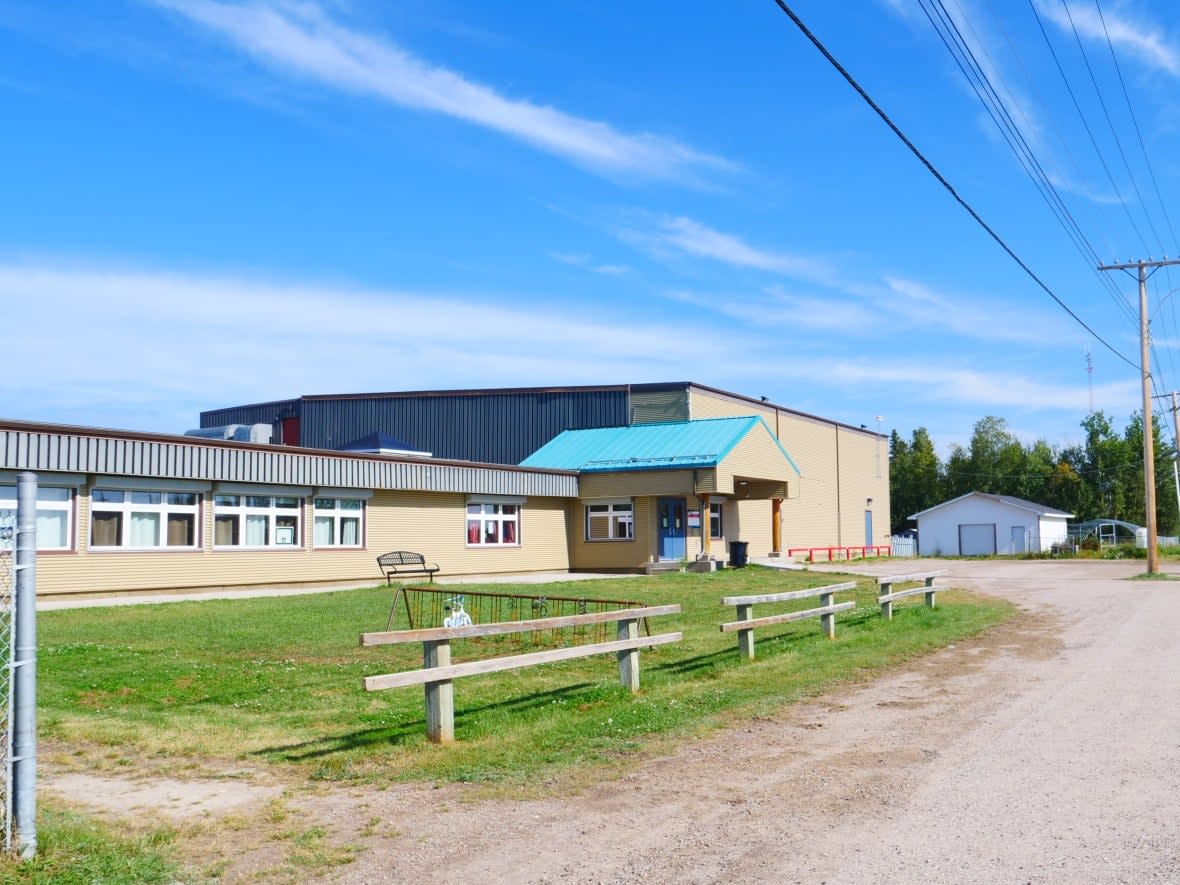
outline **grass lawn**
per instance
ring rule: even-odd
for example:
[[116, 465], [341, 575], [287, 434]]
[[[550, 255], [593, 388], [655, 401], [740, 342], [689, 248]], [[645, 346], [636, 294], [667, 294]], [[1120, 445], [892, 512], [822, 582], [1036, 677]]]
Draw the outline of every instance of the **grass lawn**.
[[[734, 611], [719, 604], [722, 596], [776, 592], [839, 582], [842, 576], [751, 567], [708, 574], [677, 574], [516, 588], [503, 585], [456, 587], [456, 592], [481, 590], [642, 600], [646, 604], [681, 603], [683, 614], [653, 619], [652, 632], [683, 631], [684, 640], [640, 653], [642, 693], [634, 698], [620, 686], [613, 655], [456, 680], [456, 744], [440, 748], [425, 740], [422, 687], [365, 693], [361, 677], [421, 667], [421, 644], [359, 648], [359, 633], [384, 629], [392, 594], [384, 587], [292, 597], [210, 601], [55, 611], [39, 615], [39, 733], [46, 758], [58, 766], [138, 772], [224, 770], [245, 765], [274, 767], [296, 780], [348, 780], [373, 783], [416, 779], [521, 784], [575, 777], [684, 738], [748, 717], [769, 715], [800, 697], [817, 694], [838, 683], [861, 678], [1002, 621], [1012, 613], [1007, 603], [941, 591], [935, 611], [923, 608], [920, 595], [896, 604], [893, 622], [880, 620], [873, 582], [861, 578], [856, 592], [839, 594], [836, 601], [857, 600], [858, 609], [838, 616], [835, 642], [822, 638], [818, 618], [757, 630], [757, 661], [744, 664], [738, 660], [735, 634], [720, 634], [718, 624], [734, 619]], [[515, 653], [504, 641], [472, 640], [452, 643], [454, 662]], [[819, 605], [811, 599], [754, 608], [756, 616]]]

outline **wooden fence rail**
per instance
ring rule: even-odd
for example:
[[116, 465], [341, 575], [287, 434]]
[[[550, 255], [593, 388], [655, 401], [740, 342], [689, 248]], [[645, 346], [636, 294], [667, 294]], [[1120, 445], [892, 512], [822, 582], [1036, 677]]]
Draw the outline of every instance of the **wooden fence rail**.
[[[737, 621], [720, 624], [720, 632], [737, 632], [739, 655], [747, 661], [755, 658], [754, 628], [766, 626], [814, 617], [821, 617], [821, 630], [830, 639], [835, 639], [835, 613], [855, 608], [855, 602], [834, 603], [834, 593], [856, 588], [855, 581], [809, 589], [771, 594], [722, 598], [721, 604], [725, 606], [735, 605]], [[753, 605], [789, 601], [816, 596], [820, 597], [820, 607], [806, 610], [753, 618]]]
[[[878, 600], [882, 616], [887, 620], [892, 620], [893, 600], [924, 593], [927, 607], [935, 608], [935, 594], [939, 588], [934, 586], [934, 579], [949, 574], [944, 570], [929, 572], [879, 577], [877, 580], [879, 588]], [[923, 581], [924, 586], [898, 591], [892, 591], [893, 585]]]
[[[454, 707], [453, 680], [460, 677], [496, 672], [606, 653], [616, 653], [621, 683], [634, 693], [639, 691], [639, 649], [679, 641], [683, 636], [678, 632], [639, 637], [639, 622], [645, 618], [680, 613], [681, 605], [672, 604], [575, 615], [476, 625], [367, 633], [360, 635], [360, 645], [367, 646], [423, 642], [424, 669], [367, 677], [363, 681], [364, 690], [371, 691], [421, 684], [425, 686], [427, 737], [436, 742], [454, 741]], [[509, 634], [601, 623], [615, 621], [617, 640], [455, 664], [451, 663], [451, 640]]]

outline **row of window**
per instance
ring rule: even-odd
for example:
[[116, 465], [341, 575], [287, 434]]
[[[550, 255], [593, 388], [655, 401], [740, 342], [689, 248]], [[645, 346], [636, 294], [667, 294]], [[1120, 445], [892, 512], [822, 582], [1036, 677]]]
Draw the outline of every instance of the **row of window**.
[[[198, 529], [202, 495], [194, 492], [152, 491], [103, 488], [91, 490], [90, 549], [135, 548], [197, 549], [200, 545]], [[303, 498], [282, 496], [217, 494], [213, 496], [214, 548], [296, 548], [302, 546]], [[317, 497], [313, 499], [313, 546], [323, 548], [337, 547], [354, 548], [364, 547], [364, 499]], [[37, 545], [40, 550], [70, 550], [73, 507], [71, 488], [39, 487], [37, 499]], [[15, 516], [16, 488], [0, 485], [0, 519]]]
[[[91, 548], [199, 548], [200, 493], [191, 492], [94, 489], [91, 493]], [[213, 494], [213, 548], [301, 548], [304, 500], [296, 496]], [[357, 548], [365, 546], [365, 500], [352, 498], [314, 497], [312, 539], [315, 548]], [[486, 547], [521, 546], [521, 505], [471, 502], [466, 507], [466, 545]], [[65, 488], [39, 487], [36, 523], [39, 550], [70, 550], [72, 507], [72, 490]], [[586, 505], [586, 539], [590, 541], [634, 541], [634, 504], [629, 501]], [[710, 538], [724, 538], [722, 502], [711, 502], [709, 509]], [[0, 518], [15, 515], [16, 488], [0, 485]]]
[[[625, 541], [634, 539], [634, 504], [630, 502], [614, 503], [590, 504], [586, 506], [586, 541]], [[710, 538], [720, 539], [724, 537], [723, 517], [723, 502], [711, 502], [709, 508], [709, 524]]]

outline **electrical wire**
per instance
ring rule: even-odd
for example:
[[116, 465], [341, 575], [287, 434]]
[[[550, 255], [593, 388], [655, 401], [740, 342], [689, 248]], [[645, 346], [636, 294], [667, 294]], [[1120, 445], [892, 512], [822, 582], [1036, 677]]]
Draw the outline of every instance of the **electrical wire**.
[[1163, 252], [1163, 242], [1148, 210], [1118, 134], [1116, 130], [1087, 54], [1073, 18], [1072, 12], [1066, 0], [1061, 0], [1091, 82], [1109, 128], [1133, 188], [1152, 232]]
[[1120, 352], [1086, 323], [1036, 274], [960, 194], [933, 164], [915, 145], [807, 26], [784, 0], [775, 0], [776, 4], [825, 58], [953, 198], [1013, 261], [1078, 324], [1107, 349], [1124, 362], [1140, 371], [1141, 367]]
[[[920, 5], [938, 36], [1013, 153], [1017, 160], [1057, 219], [1092, 273], [1098, 277], [1116, 305], [1132, 322], [1136, 322], [1135, 313], [1111, 279], [1095, 267], [1103, 262], [1067, 205], [1009, 110], [1000, 92], [993, 83], [954, 18], [941, 0], [919, 0]], [[963, 8], [956, 0], [955, 5], [965, 26], [970, 32], [975, 44], [995, 73], [1004, 92], [1011, 96], [1011, 90]], [[1018, 101], [1014, 103], [1018, 112], [1022, 114], [1030, 130], [1034, 127]]]
[[1079, 117], [1095, 152], [1120, 203], [1145, 253], [1151, 252], [1146, 242], [1106, 161], [1066, 74], [1033, 0], [1028, 0], [1029, 6], [1036, 20], [1041, 34]]

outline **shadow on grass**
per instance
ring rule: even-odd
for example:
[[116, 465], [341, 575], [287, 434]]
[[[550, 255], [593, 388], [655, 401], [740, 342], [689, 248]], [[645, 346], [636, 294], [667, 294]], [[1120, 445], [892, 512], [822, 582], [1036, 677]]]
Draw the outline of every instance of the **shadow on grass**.
[[[271, 757], [288, 762], [306, 761], [376, 746], [398, 746], [421, 740], [424, 736], [425, 716], [390, 724], [312, 740], [261, 748], [250, 754], [257, 757]], [[488, 710], [525, 712], [549, 706], [554, 700], [567, 699], [586, 689], [596, 687], [596, 683], [583, 682], [552, 690], [456, 710], [455, 719], [457, 728], [471, 717]]]

